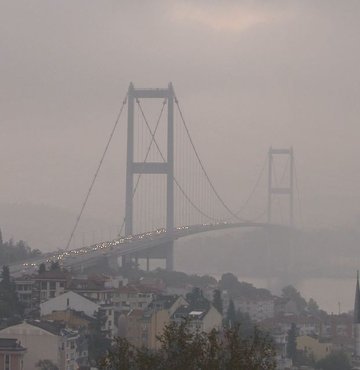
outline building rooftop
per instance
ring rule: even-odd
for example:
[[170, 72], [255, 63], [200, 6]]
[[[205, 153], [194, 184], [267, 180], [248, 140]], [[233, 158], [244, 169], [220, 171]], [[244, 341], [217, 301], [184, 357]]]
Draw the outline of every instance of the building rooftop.
[[0, 338], [0, 351], [17, 351], [17, 352], [26, 350], [25, 348], [21, 346], [21, 344], [17, 339], [7, 338]]
[[206, 308], [200, 308], [189, 305], [182, 305], [176, 310], [172, 316], [173, 319], [184, 319], [188, 318], [191, 319], [202, 320], [205, 316], [209, 310], [210, 307]]
[[33, 276], [34, 280], [65, 280], [69, 279], [70, 276], [69, 273], [61, 271], [55, 270], [53, 271], [46, 271]]

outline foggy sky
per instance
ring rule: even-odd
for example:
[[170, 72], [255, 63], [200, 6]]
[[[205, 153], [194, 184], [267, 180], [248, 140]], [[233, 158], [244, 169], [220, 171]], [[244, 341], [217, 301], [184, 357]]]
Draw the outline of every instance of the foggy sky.
[[[358, 224], [360, 219], [359, 205], [360, 173], [359, 149], [360, 85], [360, 50], [359, 35], [360, 3], [356, 1], [155, 1], [39, 1], [0, 0], [0, 138], [0, 202], [42, 204], [60, 207], [74, 212], [78, 211], [99, 159], [130, 81], [140, 87], [161, 87], [172, 81], [199, 152], [220, 193], [236, 208], [247, 196], [263, 163], [269, 147], [294, 147], [305, 226], [345, 224], [350, 220]], [[124, 193], [125, 127], [123, 122], [115, 137], [85, 215], [118, 223], [123, 216]]]

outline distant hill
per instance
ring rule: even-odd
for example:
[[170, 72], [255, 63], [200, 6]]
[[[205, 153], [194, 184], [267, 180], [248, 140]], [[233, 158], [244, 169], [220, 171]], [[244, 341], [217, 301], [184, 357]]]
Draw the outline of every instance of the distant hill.
[[[0, 204], [0, 227], [3, 233], [4, 240], [13, 239], [26, 241], [31, 248], [37, 248], [43, 251], [50, 251], [65, 247], [71, 231], [76, 219], [77, 215], [64, 209], [49, 206], [26, 204]], [[118, 229], [115, 225], [112, 225], [103, 220], [89, 217], [84, 217], [81, 221], [77, 232], [74, 239], [74, 245], [79, 247], [83, 244], [91, 244], [95, 241], [112, 238], [116, 236]]]

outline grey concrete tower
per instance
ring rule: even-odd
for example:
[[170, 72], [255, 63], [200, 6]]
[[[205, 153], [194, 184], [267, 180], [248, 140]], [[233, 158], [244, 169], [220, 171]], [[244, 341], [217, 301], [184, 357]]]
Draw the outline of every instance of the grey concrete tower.
[[[133, 235], [133, 210], [134, 174], [157, 174], [166, 175], [167, 179], [166, 210], [166, 228], [168, 234], [172, 234], [174, 229], [174, 98], [175, 98], [172, 84], [170, 82], [167, 88], [146, 89], [142, 88], [135, 88], [131, 82], [128, 92], [128, 116], [127, 139], [127, 156], [126, 179], [126, 196], [125, 219], [125, 236]], [[134, 105], [137, 99], [167, 99], [167, 145], [166, 162], [150, 162], [144, 163], [134, 162]], [[166, 248], [166, 268], [173, 271], [173, 242], [169, 242]], [[124, 256], [123, 264], [128, 262]]]
[[360, 298], [359, 277], [359, 270], [357, 273], [357, 278], [355, 294], [354, 315], [354, 353], [356, 357], [360, 357]]
[[[294, 221], [294, 162], [294, 153], [292, 147], [288, 149], [278, 149], [270, 148], [268, 155], [268, 198], [267, 219], [268, 223], [272, 223], [272, 204], [273, 196], [283, 195], [289, 197], [289, 225], [293, 227]], [[290, 164], [289, 182], [287, 186], [283, 187], [275, 187], [273, 184], [273, 171], [274, 157], [277, 155], [289, 156]]]

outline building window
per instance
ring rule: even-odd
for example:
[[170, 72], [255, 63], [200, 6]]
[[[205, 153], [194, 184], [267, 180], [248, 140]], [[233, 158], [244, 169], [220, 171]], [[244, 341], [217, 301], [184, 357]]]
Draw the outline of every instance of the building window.
[[56, 288], [56, 283], [54, 282], [50, 282], [50, 290], [55, 290]]
[[65, 283], [64, 282], [60, 282], [59, 285], [62, 289], [63, 288], [65, 287]]
[[4, 370], [10, 370], [10, 354], [5, 354], [4, 365]]
[[47, 288], [47, 282], [46, 281], [42, 281], [41, 284], [41, 290], [46, 290]]

